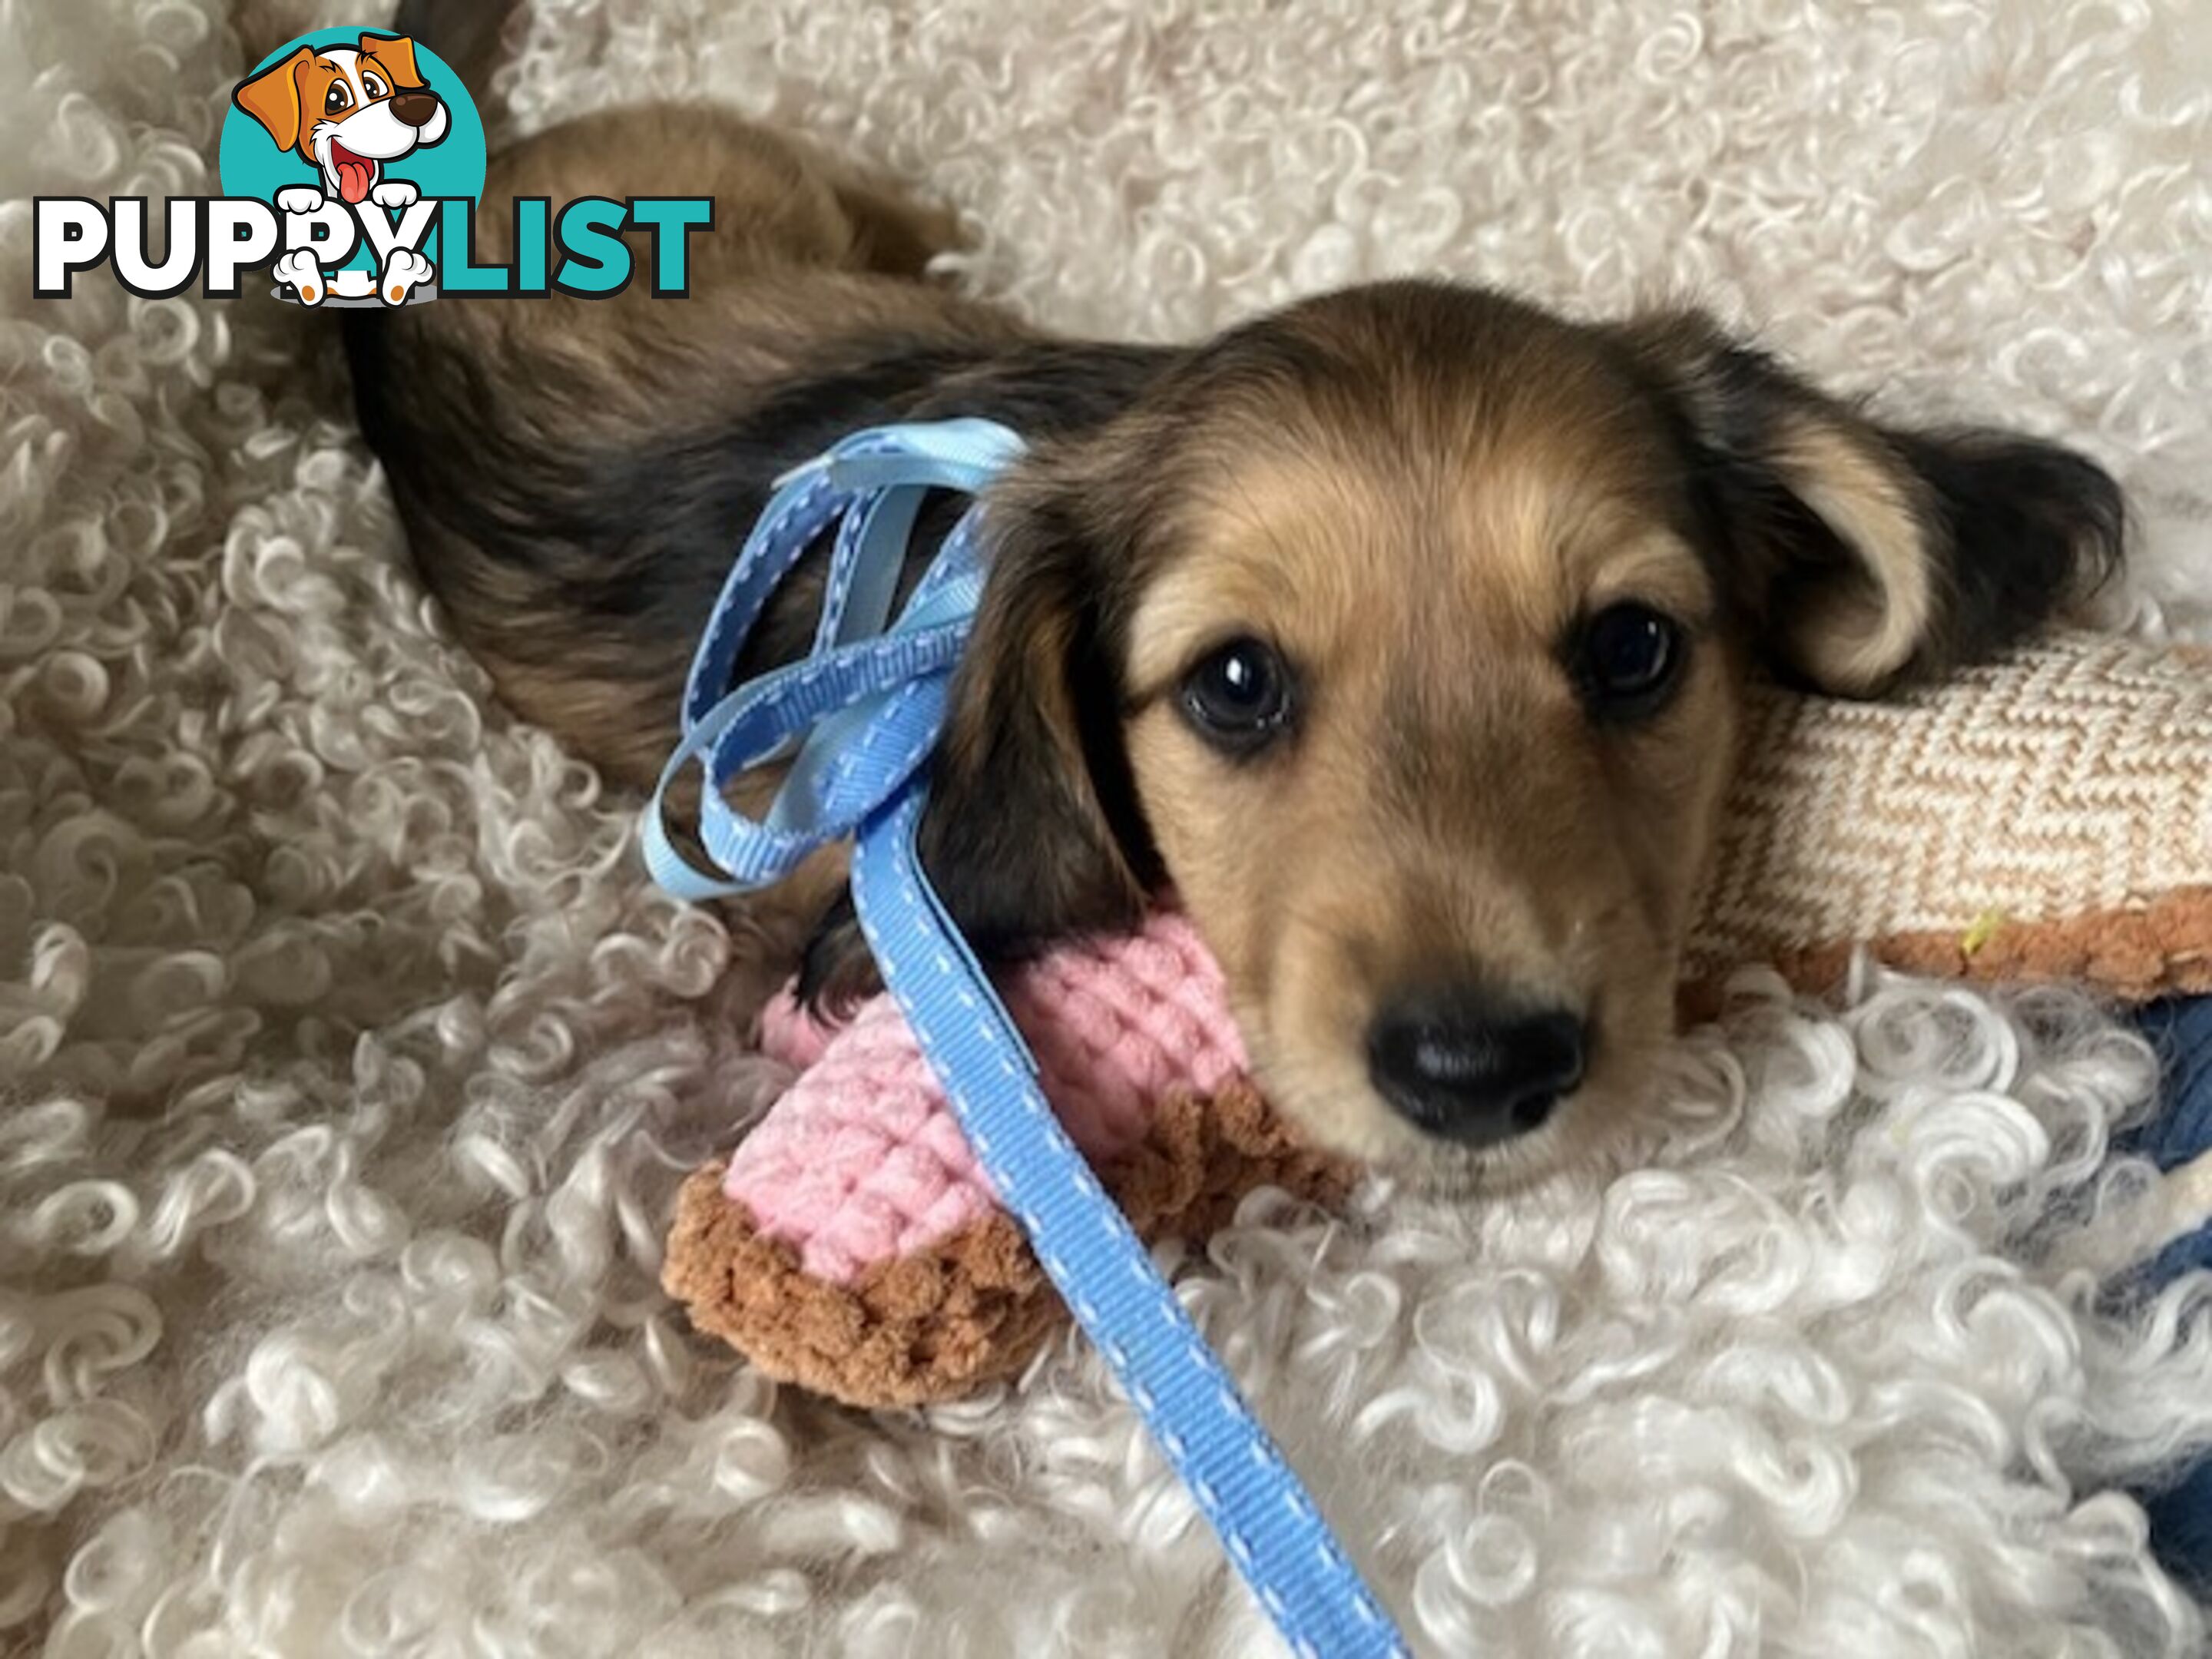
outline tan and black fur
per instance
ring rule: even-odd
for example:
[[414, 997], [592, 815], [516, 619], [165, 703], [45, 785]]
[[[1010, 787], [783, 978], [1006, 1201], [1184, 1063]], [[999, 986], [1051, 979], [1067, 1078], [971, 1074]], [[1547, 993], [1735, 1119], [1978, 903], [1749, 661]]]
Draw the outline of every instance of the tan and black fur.
[[[1033, 449], [988, 502], [992, 574], [933, 775], [923, 853], [950, 910], [986, 957], [1005, 960], [1072, 931], [1120, 926], [1171, 887], [1222, 960], [1263, 1082], [1319, 1139], [1439, 1183], [1536, 1170], [1595, 1147], [1632, 1109], [1672, 1020], [1674, 966], [1732, 764], [1736, 706], [1753, 672], [1862, 696], [1989, 654], [2024, 635], [2118, 556], [2122, 505], [2105, 473], [2062, 448], [1993, 432], [1909, 433], [1879, 426], [1689, 312], [1583, 326], [1486, 289], [1401, 281], [1314, 298], [1188, 348], [1059, 341], [922, 279], [949, 225], [784, 138], [708, 108], [653, 108], [586, 118], [495, 158], [480, 240], [498, 258], [513, 196], [696, 192], [716, 198], [716, 228], [696, 241], [690, 297], [441, 304], [349, 320], [362, 423], [388, 469], [419, 570], [507, 700], [627, 786], [649, 783], [673, 738], [682, 673], [736, 547], [775, 476], [853, 428], [889, 420], [985, 415], [1015, 427]], [[1513, 1137], [1440, 1134], [1378, 1085], [1376, 1030], [1412, 1000], [1457, 1011], [1411, 1030], [1424, 1066], [1492, 1040], [1478, 1024], [1541, 1012], [1578, 1032], [1573, 1061]], [[1193, 665], [1237, 636], [1267, 641], [1296, 681], [1297, 716], [1259, 753], [1225, 755], [1187, 712]], [[1592, 617], [1626, 602], [1664, 617], [1686, 653], [1663, 703], [1630, 720], [1596, 711], [1581, 667]], [[829, 861], [773, 904], [804, 938], [809, 988], [837, 996], [867, 984], [869, 968]], [[802, 592], [777, 613], [747, 669], [793, 655], [812, 623]]]

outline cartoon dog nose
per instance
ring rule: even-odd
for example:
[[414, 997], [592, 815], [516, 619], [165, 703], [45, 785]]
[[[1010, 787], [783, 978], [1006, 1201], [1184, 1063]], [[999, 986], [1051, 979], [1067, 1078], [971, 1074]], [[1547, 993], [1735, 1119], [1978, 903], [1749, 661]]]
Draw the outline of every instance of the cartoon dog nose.
[[1584, 1021], [1565, 1011], [1528, 1012], [1512, 1007], [1486, 989], [1463, 986], [1413, 989], [1388, 1000], [1370, 1026], [1368, 1066], [1376, 1088], [1401, 1115], [1425, 1132], [1477, 1148], [1496, 1144], [1541, 1126], [1560, 1097], [1579, 1085], [1584, 1073], [1587, 1042]]
[[422, 90], [396, 92], [389, 100], [389, 106], [393, 116], [404, 125], [416, 128], [426, 125], [435, 115], [439, 101], [434, 94]]

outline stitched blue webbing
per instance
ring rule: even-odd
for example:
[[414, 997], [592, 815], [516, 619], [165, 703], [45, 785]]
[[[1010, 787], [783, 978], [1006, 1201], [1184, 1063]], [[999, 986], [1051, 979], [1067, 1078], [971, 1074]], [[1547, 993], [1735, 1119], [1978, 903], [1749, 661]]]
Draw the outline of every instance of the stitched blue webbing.
[[[925, 763], [941, 727], [948, 689], [983, 586], [978, 506], [961, 518], [894, 621], [890, 612], [922, 497], [932, 488], [975, 496], [1023, 449], [1018, 438], [997, 424], [973, 420], [883, 428], [854, 434], [784, 479], [741, 550], [693, 659], [682, 713], [683, 733], [643, 819], [644, 853], [654, 879], [674, 895], [697, 900], [771, 885], [822, 845], [852, 837], [854, 906], [884, 977], [927, 1054], [992, 1185], [1222, 1540], [1227, 1554], [1296, 1653], [1318, 1659], [1404, 1654], [1406, 1648], [1296, 1478], [1061, 1127], [1036, 1085], [1035, 1060], [922, 872], [915, 839], [926, 798]], [[727, 690], [739, 653], [777, 586], [812, 544], [835, 526], [830, 574], [811, 652], [805, 658]], [[698, 837], [716, 872], [697, 870], [671, 842], [663, 799], [674, 778], [696, 760], [705, 769]], [[727, 805], [726, 787], [747, 768], [788, 757], [791, 769], [765, 817], [750, 820]]]

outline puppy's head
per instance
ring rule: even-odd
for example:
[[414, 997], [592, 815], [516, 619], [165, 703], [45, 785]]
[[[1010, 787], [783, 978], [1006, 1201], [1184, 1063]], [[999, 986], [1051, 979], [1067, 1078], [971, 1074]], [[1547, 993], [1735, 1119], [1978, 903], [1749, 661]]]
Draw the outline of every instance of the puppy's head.
[[1322, 1142], [1440, 1185], [1535, 1170], [1593, 1147], [1629, 1113], [1672, 1023], [1676, 966], [1730, 770], [1741, 685], [1753, 661], [1825, 691], [1863, 696], [2010, 641], [2117, 552], [2120, 499], [2103, 472], [2058, 448], [1994, 434], [1911, 435], [1881, 429], [1690, 315], [1610, 328], [1578, 327], [1485, 292], [1400, 283], [1311, 301], [1194, 350], [1107, 428], [1038, 452], [988, 504], [995, 561], [935, 772], [923, 854], [951, 909], [984, 951], [1005, 955], [1068, 931], [1127, 922], [1157, 888], [1172, 887], [1223, 963], [1254, 1059], [1273, 1098]]
[[294, 151], [321, 170], [331, 192], [353, 204], [365, 200], [381, 175], [382, 163], [443, 139], [450, 119], [446, 106], [425, 83], [416, 64], [414, 42], [407, 38], [363, 34], [357, 48], [301, 46], [286, 58], [238, 84], [233, 100], [266, 130], [280, 149]]

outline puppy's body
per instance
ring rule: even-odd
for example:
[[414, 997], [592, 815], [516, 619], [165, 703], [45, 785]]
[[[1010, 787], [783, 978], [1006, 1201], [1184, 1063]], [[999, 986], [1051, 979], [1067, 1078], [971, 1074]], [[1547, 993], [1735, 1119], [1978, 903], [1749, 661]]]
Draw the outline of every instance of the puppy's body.
[[[486, 259], [507, 258], [514, 230], [507, 203], [520, 196], [626, 195], [648, 176], [663, 192], [713, 198], [716, 229], [695, 240], [689, 299], [657, 301], [635, 290], [602, 301], [557, 294], [526, 307], [453, 305], [350, 323], [349, 346], [363, 429], [388, 468], [417, 566], [507, 702], [629, 787], [650, 785], [676, 738], [679, 691], [696, 639], [743, 538], [779, 476], [853, 430], [888, 421], [975, 414], [1001, 420], [1034, 440], [1095, 426], [1120, 410], [1176, 354], [1160, 349], [1059, 342], [920, 279], [928, 259], [951, 242], [951, 220], [910, 206], [782, 138], [708, 108], [664, 106], [614, 112], [563, 125], [491, 160], [477, 220]], [[817, 550], [787, 585], [740, 668], [747, 675], [796, 654], [810, 637], [826, 550]], [[803, 940], [842, 879], [836, 854], [750, 907], [773, 937]], [[845, 951], [818, 959], [818, 979], [832, 989], [856, 988], [866, 963]], [[925, 522], [909, 574], [915, 577], [951, 519], [941, 513]]]
[[[1674, 967], [1732, 762], [1735, 701], [1752, 663], [1855, 696], [2002, 646], [2117, 550], [2118, 496], [2096, 469], [2054, 447], [1984, 434], [1919, 436], [1881, 430], [1687, 314], [1588, 328], [1481, 290], [1398, 283], [1319, 298], [1189, 349], [1060, 343], [920, 279], [947, 227], [784, 140], [708, 110], [651, 109], [588, 118], [495, 160], [479, 219], [482, 242], [503, 253], [512, 198], [659, 190], [715, 198], [716, 228], [696, 250], [690, 298], [438, 306], [356, 320], [349, 334], [363, 428], [387, 465], [419, 568], [507, 700], [627, 784], [649, 782], [672, 742], [684, 669], [737, 547], [776, 476], [850, 430], [887, 421], [983, 415], [1014, 427], [1033, 448], [988, 503], [993, 570], [934, 771], [923, 854], [951, 912], [986, 955], [1007, 957], [1071, 930], [1119, 925], [1171, 884], [1224, 963], [1255, 1057], [1278, 1099], [1322, 1139], [1439, 1182], [1543, 1165], [1595, 1144], [1636, 1100], [1651, 1051], [1669, 1035]], [[827, 859], [769, 906], [805, 934], [814, 988], [856, 989], [868, 971]], [[822, 549], [741, 665], [752, 673], [805, 647]]]
[[[696, 240], [689, 299], [657, 301], [635, 291], [599, 301], [556, 294], [527, 306], [447, 306], [355, 328], [349, 337], [364, 430], [387, 464], [422, 571], [514, 707], [567, 736], [611, 775], [634, 785], [651, 781], [673, 738], [677, 693], [699, 628], [774, 477], [860, 425], [945, 409], [1000, 415], [1031, 431], [1103, 417], [1161, 354], [1065, 346], [1032, 335], [1003, 314], [916, 281], [949, 228], [836, 175], [787, 143], [713, 112], [672, 108], [617, 112], [565, 125], [492, 161], [478, 220], [486, 258], [507, 258], [513, 234], [506, 203], [522, 195], [624, 195], [646, 176], [665, 192], [712, 197], [717, 229]], [[798, 649], [806, 635], [799, 605], [784, 605], [769, 627], [769, 657]]]

